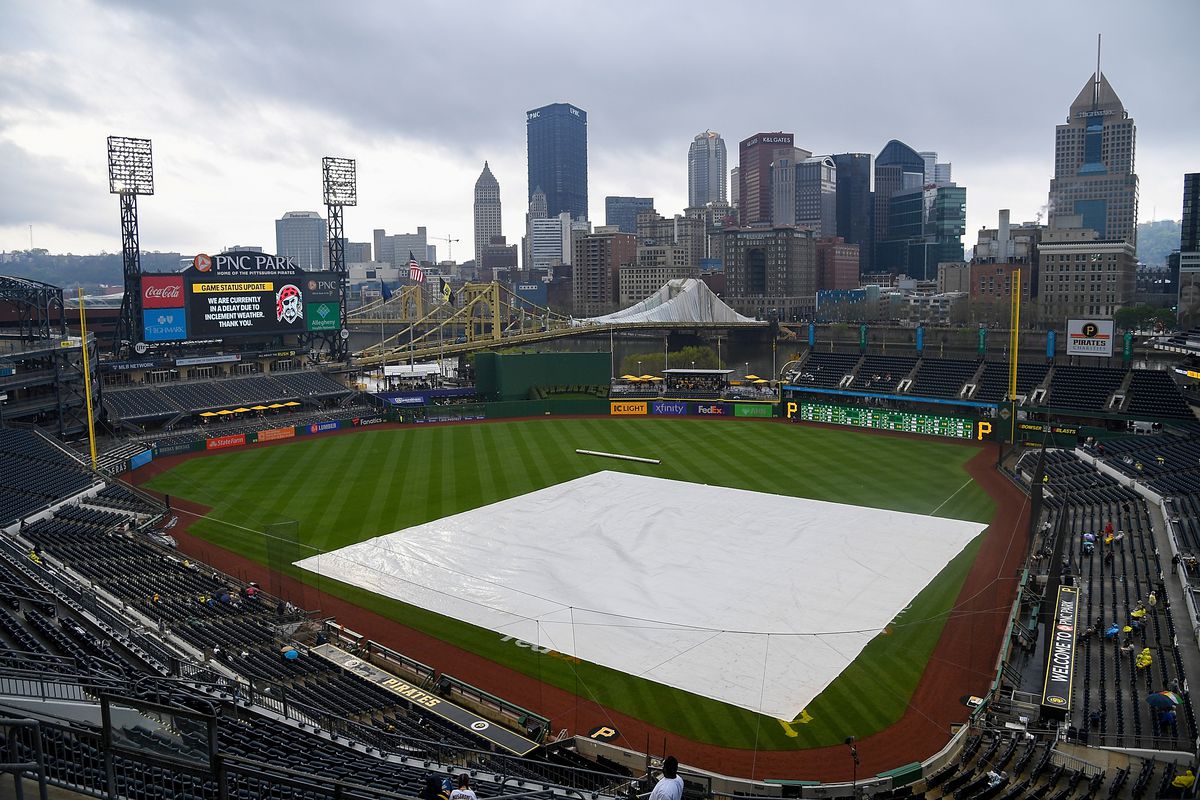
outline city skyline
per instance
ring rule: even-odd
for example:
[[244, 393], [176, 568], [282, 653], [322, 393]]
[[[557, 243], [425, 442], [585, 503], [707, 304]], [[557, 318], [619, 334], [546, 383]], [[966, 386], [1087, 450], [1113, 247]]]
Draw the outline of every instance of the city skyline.
[[[460, 31], [464, 44], [530, 25], [548, 38], [540, 56], [507, 52], [487, 68], [494, 74], [522, 74], [536, 62], [560, 66], [531, 81], [495, 86], [487, 95], [443, 94], [455, 75], [431, 78], [437, 45], [412, 42], [394, 88], [400, 102], [379, 105], [372, 92], [382, 92], [387, 34], [402, 22], [386, 5], [367, 5], [347, 19], [320, 5], [304, 6], [303, 26], [279, 18], [272, 5], [183, 7], [68, 2], [74, 13], [59, 13], [30, 2], [13, 5], [0, 44], [0, 182], [23, 188], [0, 199], [0, 251], [33, 245], [57, 252], [115, 252], [120, 245], [117, 205], [105, 186], [104, 139], [112, 133], [153, 139], [157, 193], [140, 203], [142, 244], [146, 250], [215, 251], [232, 242], [271, 247], [274, 219], [292, 209], [320, 209], [320, 157], [329, 154], [358, 160], [359, 205], [346, 214], [346, 234], [351, 241], [370, 241], [373, 229], [415, 230], [472, 241], [472, 188], [485, 159], [501, 185], [505, 230], [522, 230], [527, 205], [525, 111], [565, 101], [588, 111], [588, 205], [598, 225], [605, 196], [653, 196], [661, 214], [680, 213], [687, 204], [687, 153], [697, 131], [718, 130], [729, 143], [772, 129], [795, 132], [795, 145], [818, 155], [853, 152], [878, 153], [891, 138], [934, 151], [954, 166], [954, 180], [970, 189], [966, 244], [1005, 207], [1016, 222], [1033, 219], [1045, 207], [1053, 163], [1054, 127], [1065, 122], [1065, 107], [1094, 70], [1096, 32], [1105, 33], [1103, 71], [1138, 124], [1139, 221], [1178, 218], [1183, 174], [1200, 168], [1190, 134], [1200, 122], [1200, 109], [1171, 87], [1179, 75], [1195, 74], [1200, 59], [1186, 48], [1186, 32], [1200, 22], [1200, 7], [1177, 1], [1139, 10], [1116, 31], [1079, 24], [1076, 6], [1044, 7], [1019, 3], [994, 12], [929, 2], [879, 10], [864, 26], [840, 30], [812, 53], [755, 52], [752, 39], [729, 41], [729, 62], [755, 55], [766, 76], [783, 67], [804, 72], [851, 45], [867, 49], [905, 14], [936, 13], [952, 46], [970, 54], [956, 71], [932, 70], [917, 55], [889, 62], [889, 81], [849, 63], [821, 84], [843, 99], [800, 95], [788, 106], [774, 99], [782, 85], [766, 79], [749, 83], [718, 73], [696, 92], [656, 93], [624, 62], [598, 63], [606, 30], [653, 29], [670, 17], [669, 10], [617, 3], [594, 20], [595, 36], [580, 41], [552, 40], [569, 26], [568, 13], [539, 15], [532, 6], [479, 7], [479, 23]], [[1020, 37], [1022, 58], [982, 54], [968, 45], [979, 32]], [[665, 69], [683, 63], [685, 37], [671, 32], [656, 51]], [[325, 47], [348, 58], [345, 76], [329, 79], [311, 53]], [[445, 27], [452, 17], [437, 6], [413, 6], [406, 22]], [[245, 47], [252, 30], [280, 25], [269, 52]], [[127, 49], [128, 74], [105, 55], [115, 40]], [[461, 69], [480, 69], [474, 47], [462, 47]], [[893, 89], [915, 79], [923, 91], [908, 96]], [[1107, 16], [1102, 4], [1087, 4], [1099, 26]], [[813, 8], [803, 18], [818, 23], [833, 13]], [[1038, 14], [1039, 26], [1025, 26], [1022, 12]]]

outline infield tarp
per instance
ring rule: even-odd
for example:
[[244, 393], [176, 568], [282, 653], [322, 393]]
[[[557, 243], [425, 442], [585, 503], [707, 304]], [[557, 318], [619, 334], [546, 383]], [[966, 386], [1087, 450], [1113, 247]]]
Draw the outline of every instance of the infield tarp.
[[599, 473], [299, 561], [302, 568], [513, 637], [641, 677], [785, 720], [794, 719], [985, 526], [976, 523], [610, 472]]

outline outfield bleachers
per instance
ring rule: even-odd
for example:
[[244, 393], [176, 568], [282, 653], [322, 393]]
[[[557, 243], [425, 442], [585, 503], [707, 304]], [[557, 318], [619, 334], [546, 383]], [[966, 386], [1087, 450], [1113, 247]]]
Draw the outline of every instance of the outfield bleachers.
[[[996, 403], [1002, 401], [1008, 394], [1010, 376], [1008, 363], [1000, 361], [986, 361], [977, 390], [972, 400]], [[1018, 367], [1017, 380], [1017, 394], [1026, 396], [1043, 382], [1050, 368], [1048, 364], [1020, 363]]]
[[292, 372], [270, 375], [175, 383], [124, 389], [112, 389], [104, 391], [103, 402], [110, 415], [119, 420], [150, 421], [169, 418], [180, 414], [291, 401], [336, 399], [352, 395], [354, 391], [328, 376], [314, 372]]
[[946, 359], [923, 358], [909, 390], [910, 395], [943, 398], [957, 398], [966, 384], [973, 378], [980, 365], [977, 361]]
[[812, 352], [792, 378], [793, 384], [823, 388], [837, 388], [843, 379], [853, 372], [861, 357], [855, 354]]

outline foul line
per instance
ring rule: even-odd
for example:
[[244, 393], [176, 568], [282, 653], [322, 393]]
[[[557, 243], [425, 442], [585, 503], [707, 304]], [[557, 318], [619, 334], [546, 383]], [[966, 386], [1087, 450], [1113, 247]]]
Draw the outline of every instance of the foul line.
[[973, 479], [969, 477], [966, 482], [928, 514], [931, 516], [935, 514], [959, 493], [965, 488], [972, 483]]

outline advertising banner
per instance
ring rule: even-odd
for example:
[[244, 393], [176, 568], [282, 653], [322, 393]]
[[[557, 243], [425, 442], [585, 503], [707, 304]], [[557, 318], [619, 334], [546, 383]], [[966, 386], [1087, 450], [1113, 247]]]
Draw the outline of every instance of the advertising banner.
[[712, 417], [718, 417], [731, 416], [730, 407], [719, 403], [698, 403], [694, 405], [694, 413], [699, 416]]
[[232, 447], [242, 446], [246, 444], [246, 434], [231, 435], [211, 438], [206, 440], [205, 447], [208, 450], [222, 449]]
[[144, 275], [141, 279], [142, 305], [144, 309], [173, 308], [180, 308], [184, 307], [183, 288], [183, 279], [181, 275]]
[[188, 331], [184, 309], [180, 308], [164, 308], [143, 310], [143, 318], [144, 342], [182, 341], [188, 339]]
[[612, 401], [610, 404], [610, 415], [618, 416], [621, 415], [647, 415], [648, 405], [646, 401]]
[[374, 417], [358, 418], [352, 420], [353, 425], [358, 426], [367, 426], [381, 424], [386, 420], [380, 416], [372, 416]]
[[978, 334], [978, 344], [977, 353], [981, 358], [986, 354], [987, 338], [987, 329], [980, 327]]
[[734, 416], [738, 417], [769, 418], [775, 415], [773, 405], [767, 404], [743, 404], [734, 404]]
[[178, 442], [160, 446], [156, 445], [155, 449], [158, 457], [162, 457], [205, 449], [202, 441], [190, 441], [188, 442]]
[[341, 426], [341, 421], [336, 420], [334, 421], [328, 421], [310, 424], [307, 428], [307, 432], [310, 434], [315, 434], [339, 429]]
[[1067, 326], [1067, 355], [1111, 357], [1113, 353], [1114, 322], [1110, 319], [1069, 319]]
[[259, 431], [256, 438], [257, 442], [262, 442], [294, 438], [296, 434], [295, 428], [291, 426], [288, 427]]
[[1078, 608], [1078, 589], [1074, 587], [1059, 586], [1047, 650], [1047, 664], [1042, 699], [1042, 705], [1069, 713], [1071, 702]]
[[650, 406], [650, 413], [653, 415], [666, 415], [683, 416], [688, 413], [688, 404], [683, 401], [653, 401]]
[[322, 302], [320, 303], [307, 303], [305, 307], [305, 314], [308, 330], [313, 331], [338, 330], [339, 326], [339, 316], [337, 302]]
[[130, 469], [136, 469], [149, 463], [153, 460], [154, 454], [152, 450], [148, 449], [140, 453], [136, 454], [130, 458]]

